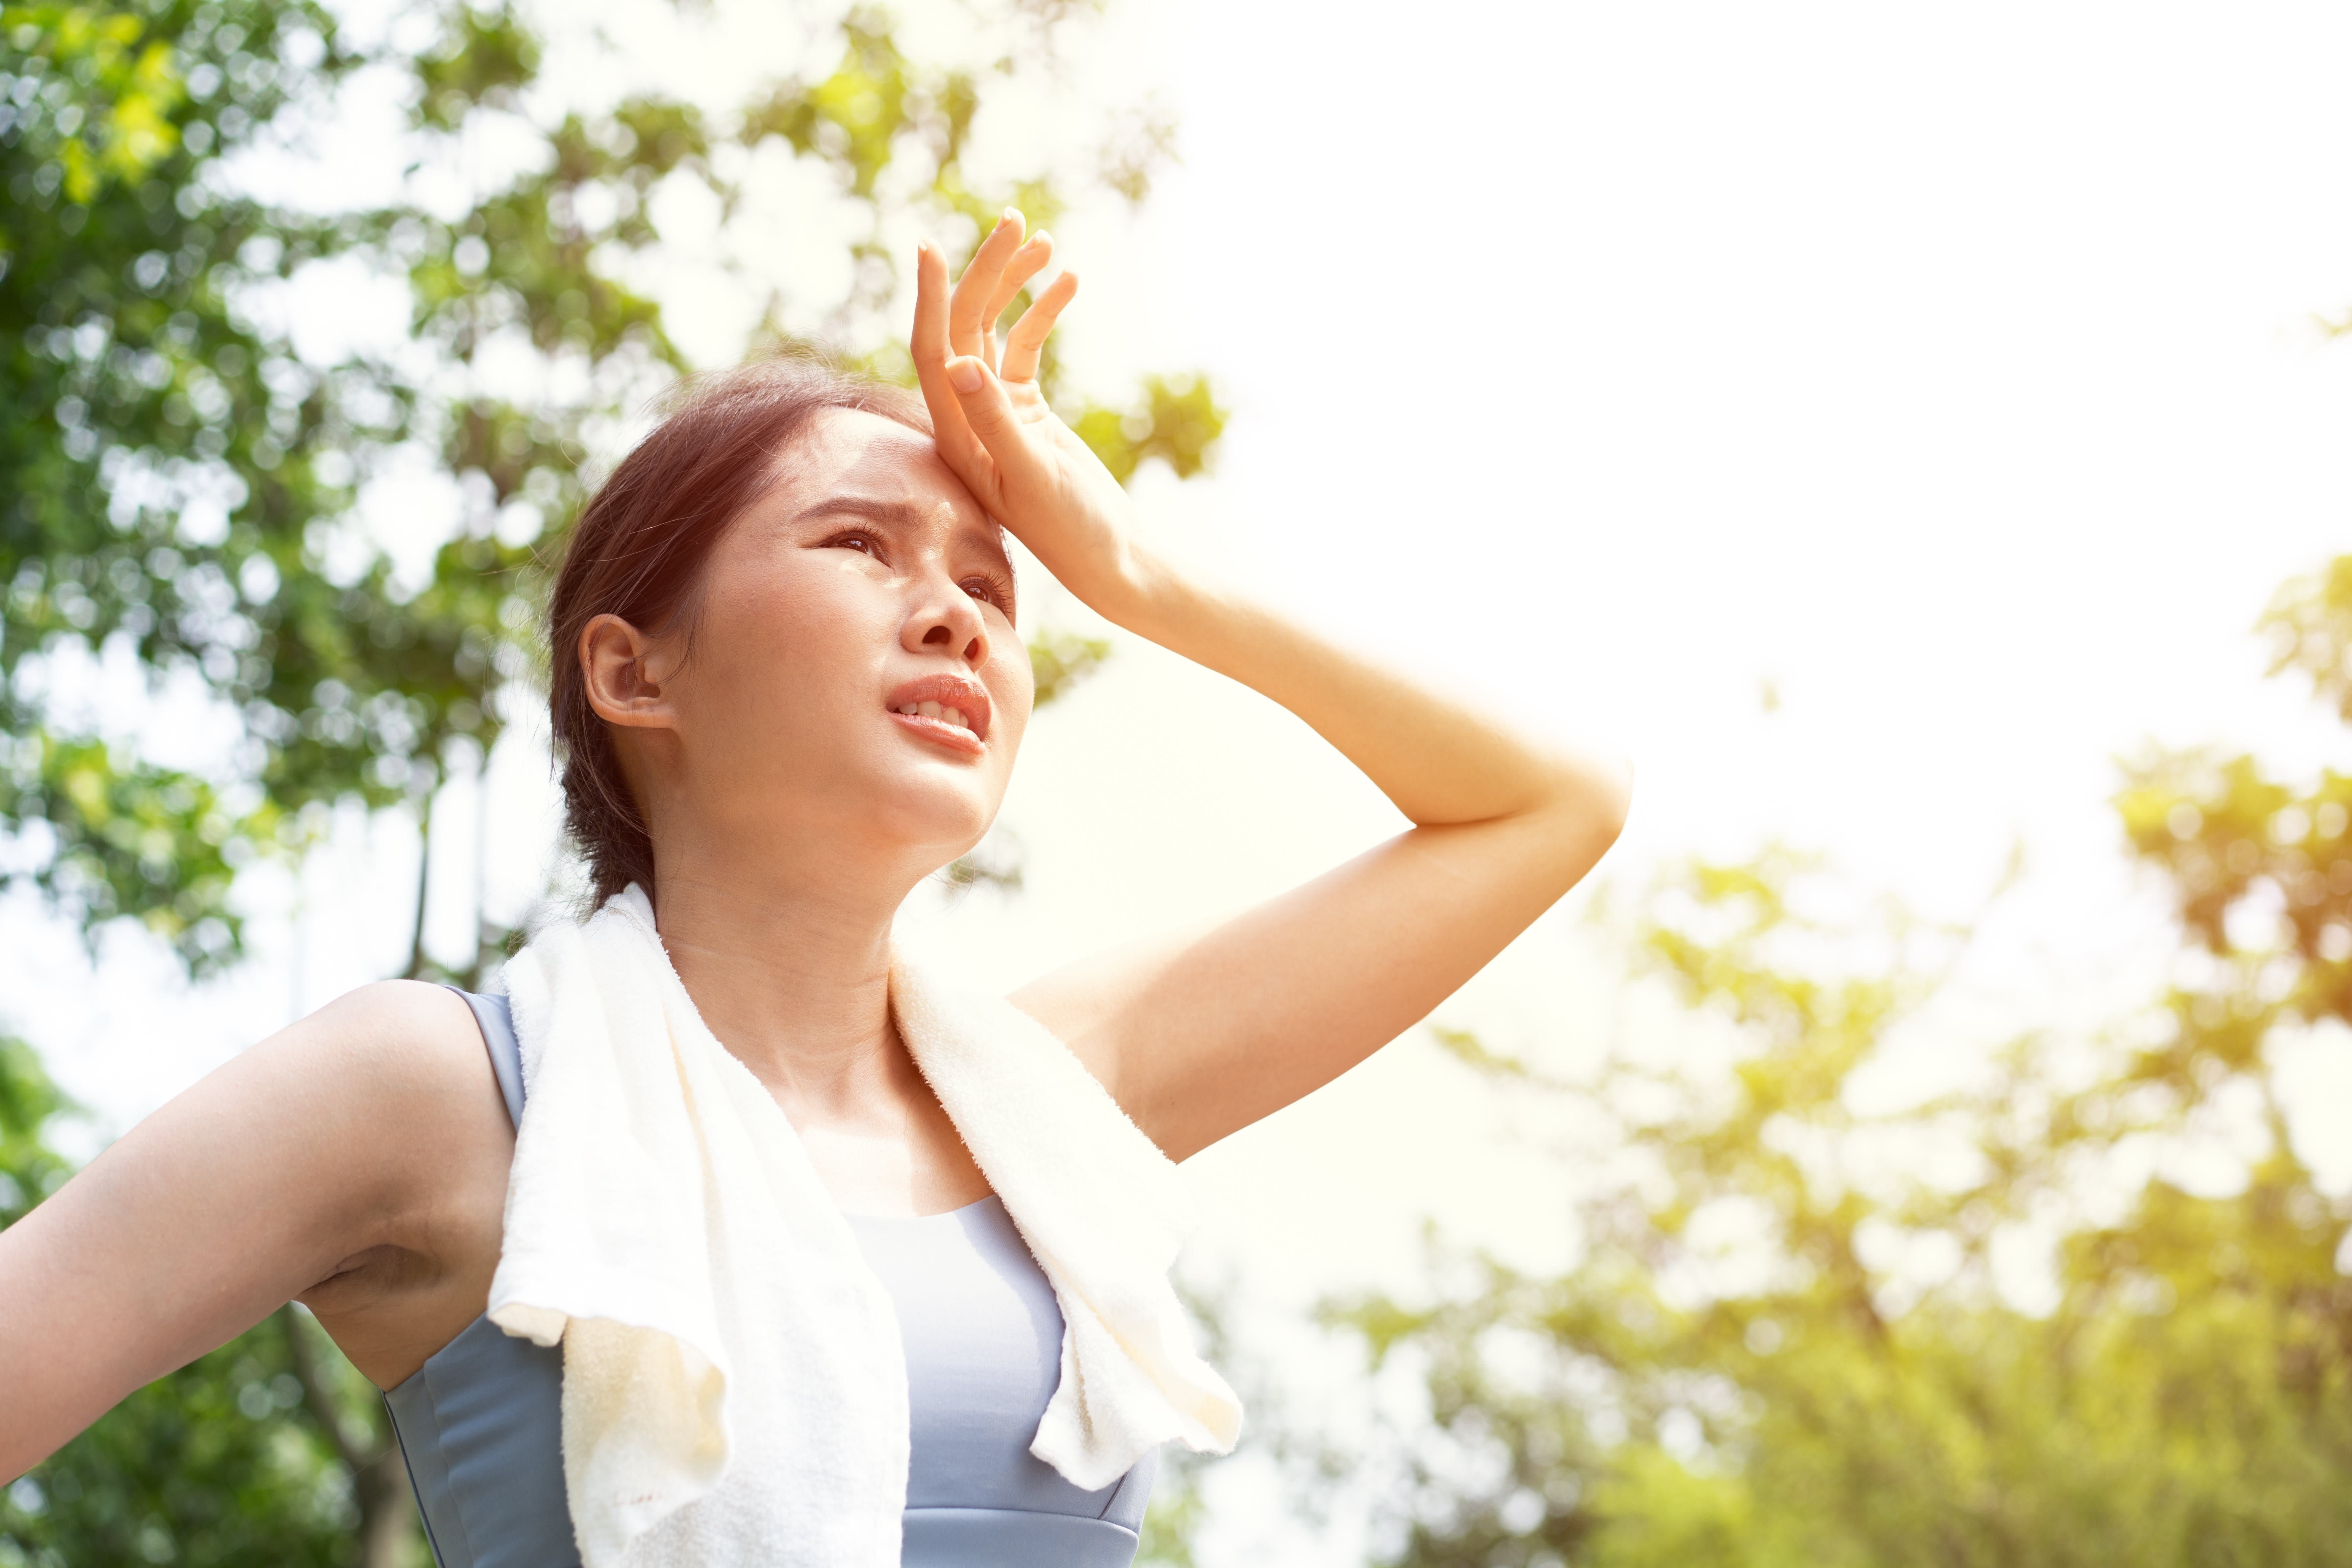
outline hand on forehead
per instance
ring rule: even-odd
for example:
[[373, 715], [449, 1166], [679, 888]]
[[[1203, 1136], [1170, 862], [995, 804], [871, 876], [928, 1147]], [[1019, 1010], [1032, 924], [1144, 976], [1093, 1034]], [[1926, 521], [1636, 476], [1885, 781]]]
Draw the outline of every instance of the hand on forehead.
[[929, 437], [889, 418], [856, 410], [826, 410], [779, 460], [771, 502], [789, 517], [852, 516], [935, 533], [940, 545], [956, 536], [984, 545], [1011, 565], [1003, 531], [946, 463]]

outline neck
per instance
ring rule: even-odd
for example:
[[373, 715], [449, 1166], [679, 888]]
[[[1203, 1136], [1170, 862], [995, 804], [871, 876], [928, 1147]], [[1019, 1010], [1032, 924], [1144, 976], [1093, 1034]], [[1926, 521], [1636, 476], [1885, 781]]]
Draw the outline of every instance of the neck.
[[887, 997], [891, 922], [908, 888], [878, 879], [845, 879], [839, 875], [782, 875], [763, 866], [756, 878], [746, 878], [740, 864], [719, 877], [701, 856], [662, 857], [656, 923], [678, 975], [710, 1030], [782, 1103], [825, 1114], [853, 1113], [910, 1068], [890, 1022]]

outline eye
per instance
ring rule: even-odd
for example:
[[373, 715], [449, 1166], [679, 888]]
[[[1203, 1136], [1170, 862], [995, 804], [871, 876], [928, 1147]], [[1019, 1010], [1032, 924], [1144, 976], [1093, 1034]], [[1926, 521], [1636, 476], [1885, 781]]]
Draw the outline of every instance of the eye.
[[983, 575], [963, 579], [958, 585], [971, 598], [995, 605], [1010, 621], [1013, 616], [1013, 596], [1010, 584]]
[[863, 531], [850, 530], [828, 537], [820, 547], [830, 549], [838, 548], [854, 550], [877, 559], [881, 559], [880, 542], [872, 535]]

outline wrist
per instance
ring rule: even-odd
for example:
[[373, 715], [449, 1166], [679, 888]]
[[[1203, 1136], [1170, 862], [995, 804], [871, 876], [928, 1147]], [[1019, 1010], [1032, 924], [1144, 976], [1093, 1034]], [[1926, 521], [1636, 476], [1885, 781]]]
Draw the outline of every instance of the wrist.
[[1193, 616], [1190, 613], [1198, 599], [1198, 588], [1183, 572], [1165, 557], [1129, 541], [1118, 570], [1114, 574], [1115, 587], [1095, 609], [1121, 628], [1166, 647], [1171, 641]]

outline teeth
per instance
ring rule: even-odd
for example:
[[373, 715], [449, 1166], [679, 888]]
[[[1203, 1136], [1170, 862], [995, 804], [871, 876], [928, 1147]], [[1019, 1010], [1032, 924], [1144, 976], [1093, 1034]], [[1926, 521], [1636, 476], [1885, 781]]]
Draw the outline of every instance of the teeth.
[[976, 735], [976, 726], [963, 710], [932, 700], [900, 705], [892, 710], [905, 716], [918, 716], [938, 720]]

